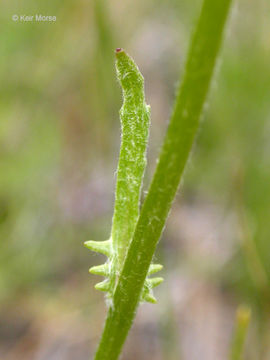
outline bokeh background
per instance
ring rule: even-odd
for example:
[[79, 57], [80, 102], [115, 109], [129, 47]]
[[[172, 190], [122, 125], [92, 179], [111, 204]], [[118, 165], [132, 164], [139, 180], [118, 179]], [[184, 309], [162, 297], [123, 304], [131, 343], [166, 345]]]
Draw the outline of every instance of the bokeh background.
[[[82, 242], [91, 239], [104, 240], [109, 236], [113, 207], [115, 176], [120, 140], [119, 109], [121, 105], [121, 91], [116, 81], [114, 67], [114, 48], [123, 47], [134, 57], [145, 77], [147, 101], [152, 107], [151, 133], [144, 187], [145, 192], [155, 168], [155, 162], [170, 115], [178, 79], [182, 73], [188, 43], [202, 0], [143, 1], [71, 0], [62, 1], [2, 0], [0, 15], [0, 308], [0, 360], [85, 360], [92, 356], [102, 330], [106, 310], [102, 294], [92, 288], [99, 278], [88, 274], [88, 267], [102, 263], [102, 257], [85, 249]], [[266, 0], [239, 0], [234, 2], [226, 38], [201, 128], [178, 195], [156, 254], [156, 260], [164, 264], [163, 276], [166, 280], [156, 291], [158, 304], [141, 306], [124, 350], [123, 360], [183, 360], [226, 360], [228, 356], [236, 310], [238, 304], [246, 304], [252, 308], [252, 319], [247, 341], [245, 359], [270, 359], [270, 125], [270, 3]], [[12, 14], [24, 15], [56, 15], [57, 21], [52, 23], [12, 22]]]

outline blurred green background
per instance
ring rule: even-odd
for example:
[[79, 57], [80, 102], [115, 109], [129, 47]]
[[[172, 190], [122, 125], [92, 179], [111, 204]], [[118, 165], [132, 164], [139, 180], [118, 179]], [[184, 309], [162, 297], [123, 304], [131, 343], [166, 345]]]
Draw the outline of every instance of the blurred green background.
[[[98, 277], [88, 274], [88, 267], [101, 263], [101, 258], [83, 247], [83, 241], [91, 239], [104, 240], [108, 237], [112, 218], [115, 177], [120, 140], [119, 109], [121, 105], [121, 92], [115, 78], [114, 63], [114, 48], [123, 47], [135, 59], [145, 77], [147, 102], [152, 106], [152, 123], [144, 190], [147, 189], [170, 114], [177, 82], [182, 73], [188, 42], [202, 2], [198, 0], [145, 1], [71, 0], [62, 1], [2, 0], [0, 7], [0, 286], [0, 360], [50, 360], [89, 359], [93, 353], [102, 329], [105, 313], [104, 295], [93, 289]], [[244, 359], [270, 360], [270, 101], [270, 3], [266, 0], [240, 0], [234, 2], [226, 38], [201, 128], [178, 195], [156, 254], [157, 260], [165, 265], [162, 276], [167, 280], [157, 289], [158, 305], [145, 305], [141, 307], [125, 348], [123, 359], [184, 360], [226, 360], [228, 356], [236, 307], [243, 303], [252, 307], [252, 320]], [[56, 22], [25, 22], [11, 20], [13, 15], [55, 15]]]

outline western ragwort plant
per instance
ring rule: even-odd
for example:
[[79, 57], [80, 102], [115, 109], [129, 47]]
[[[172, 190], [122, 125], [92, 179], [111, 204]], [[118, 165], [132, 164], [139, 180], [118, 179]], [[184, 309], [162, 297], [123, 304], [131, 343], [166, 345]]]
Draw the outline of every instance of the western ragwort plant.
[[183, 79], [178, 91], [175, 104], [150, 188], [140, 210], [140, 196], [143, 176], [146, 163], [146, 154], [150, 117], [150, 108], [145, 102], [143, 78], [136, 65], [123, 49], [116, 49], [116, 64], [117, 76], [123, 90], [123, 105], [120, 111], [122, 137], [115, 195], [115, 205], [110, 238], [105, 241], [88, 241], [84, 244], [89, 249], [106, 255], [108, 259], [105, 264], [90, 268], [91, 273], [104, 276], [105, 280], [96, 285], [96, 289], [107, 292], [108, 314], [99, 346], [95, 355], [95, 360], [117, 360], [120, 353], [140, 302], [157, 302], [151, 290], [164, 280], [159, 277], [149, 278], [149, 276], [161, 270], [162, 266], [158, 264], [151, 264], [154, 252], [167, 218], [193, 144], [214, 70], [223, 35], [226, 20], [232, 0], [204, 0], [201, 12], [190, 45]]

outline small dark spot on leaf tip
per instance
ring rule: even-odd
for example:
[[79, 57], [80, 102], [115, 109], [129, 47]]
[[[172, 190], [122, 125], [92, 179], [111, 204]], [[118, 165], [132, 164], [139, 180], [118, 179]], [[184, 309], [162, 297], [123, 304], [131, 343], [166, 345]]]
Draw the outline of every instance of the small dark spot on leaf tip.
[[115, 52], [118, 53], [124, 50], [121, 48], [116, 48]]

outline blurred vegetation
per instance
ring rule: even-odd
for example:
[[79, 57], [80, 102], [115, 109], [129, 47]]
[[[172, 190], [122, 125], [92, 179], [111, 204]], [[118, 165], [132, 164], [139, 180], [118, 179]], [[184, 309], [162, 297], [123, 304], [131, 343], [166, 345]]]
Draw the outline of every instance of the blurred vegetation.
[[[201, 1], [140, 1], [111, 2], [107, 0], [35, 2], [31, 0], [12, 2], [5, 0], [1, 2], [0, 23], [0, 266], [0, 357], [4, 359], [67, 359], [72, 358], [87, 359], [94, 348], [101, 329], [104, 313], [103, 296], [93, 289], [94, 276], [88, 276], [87, 269], [101, 261], [83, 248], [82, 243], [89, 238], [106, 239], [111, 223], [115, 175], [120, 138], [118, 113], [122, 97], [114, 73], [114, 48], [122, 46], [135, 58], [145, 76], [147, 100], [152, 108], [152, 122], [148, 160], [150, 169], [145, 176], [149, 182], [170, 112], [177, 78], [182, 69], [187, 44]], [[269, 101], [270, 85], [270, 3], [266, 0], [240, 0], [235, 3], [227, 36], [202, 126], [179, 194], [156, 256], [166, 265], [163, 276], [167, 280], [158, 292], [159, 308], [143, 306], [126, 349], [125, 359], [162, 359], [186, 359], [196, 359], [195, 350], [190, 349], [189, 335], [203, 318], [188, 316], [195, 304], [190, 299], [181, 309], [182, 293], [191, 294], [197, 282], [204, 286], [197, 297], [203, 305], [205, 297], [211, 305], [208, 314], [224, 320], [224, 334], [220, 333], [221, 343], [215, 338], [198, 346], [201, 359], [214, 359], [216, 348], [228, 348], [234, 320], [234, 311], [239, 303], [247, 303], [253, 310], [246, 359], [270, 359], [270, 344], [269, 302], [270, 298], [270, 145]], [[57, 15], [56, 23], [21, 23], [10, 20], [13, 14], [33, 14]], [[194, 331], [191, 345], [195, 349], [200, 337]], [[46, 333], [50, 333], [59, 340], [56, 345]], [[221, 349], [216, 358], [226, 359]], [[222, 303], [217, 312], [213, 304]]]

